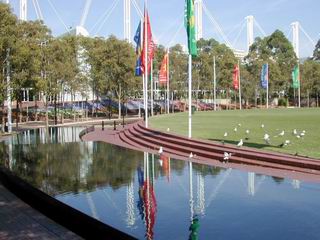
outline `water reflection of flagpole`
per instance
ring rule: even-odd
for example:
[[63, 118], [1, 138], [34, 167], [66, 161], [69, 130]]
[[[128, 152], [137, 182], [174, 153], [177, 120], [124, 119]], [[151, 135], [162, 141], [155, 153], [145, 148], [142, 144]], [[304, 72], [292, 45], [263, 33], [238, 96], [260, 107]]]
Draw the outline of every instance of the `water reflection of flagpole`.
[[192, 176], [193, 169], [192, 162], [189, 162], [189, 190], [190, 198], [189, 202], [190, 206], [190, 225], [189, 229], [190, 233], [189, 235], [189, 239], [192, 239], [197, 240], [198, 238], [198, 234], [199, 228], [200, 226], [198, 217], [195, 215], [194, 214], [194, 210], [193, 191], [193, 174]]
[[292, 180], [292, 184], [294, 189], [300, 189], [300, 181], [298, 180], [294, 180], [296, 179]]
[[136, 218], [135, 216], [134, 201], [135, 203], [134, 196], [134, 188], [133, 181], [132, 181], [128, 184], [127, 189], [127, 219], [126, 221], [128, 225], [129, 226], [131, 227], [135, 225]]
[[205, 188], [204, 177], [199, 173], [197, 176], [197, 196], [196, 213], [199, 214], [204, 215], [205, 213]]
[[255, 194], [255, 173], [253, 172], [248, 172], [248, 191], [249, 195], [254, 196]]
[[189, 187], [190, 201], [189, 199], [190, 208], [191, 222], [193, 219], [194, 214], [193, 197], [193, 180], [192, 173], [193, 169], [192, 162], [189, 162]]

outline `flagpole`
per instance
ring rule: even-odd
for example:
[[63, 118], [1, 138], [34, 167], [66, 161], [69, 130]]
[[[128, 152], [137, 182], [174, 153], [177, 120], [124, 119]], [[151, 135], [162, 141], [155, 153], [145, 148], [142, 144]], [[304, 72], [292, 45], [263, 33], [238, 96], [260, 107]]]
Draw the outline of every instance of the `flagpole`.
[[148, 59], [148, 55], [147, 30], [147, 17], [146, 13], [147, 9], [147, 1], [145, 0], [145, 7], [144, 26], [144, 46], [145, 52], [144, 50], [145, 57], [144, 55], [145, 64], [144, 62], [145, 84], [145, 127], [148, 128]]
[[269, 106], [269, 66], [267, 63], [267, 83], [266, 96], [267, 100], [266, 98], [266, 107], [268, 110]]
[[189, 100], [188, 98], [189, 106], [189, 119], [188, 124], [189, 128], [188, 137], [191, 138], [192, 136], [192, 56], [193, 55], [189, 54], [189, 65], [188, 69], [189, 75], [188, 92], [188, 94]]
[[151, 69], [150, 78], [151, 82], [150, 80], [151, 88], [151, 116], [155, 115], [154, 114], [154, 101], [153, 97], [154, 99], [153, 94], [154, 96], [153, 91], [153, 58], [151, 61]]
[[241, 79], [240, 75], [241, 77], [240, 72], [240, 60], [238, 60], [238, 71], [239, 75], [238, 73], [239, 81], [239, 101], [240, 111], [242, 108], [241, 93]]
[[301, 97], [300, 99], [301, 95], [300, 96], [301, 93], [301, 83], [300, 79], [301, 81], [300, 76], [300, 71], [299, 60], [298, 63], [298, 79], [299, 83], [298, 94], [298, 107], [301, 108]]
[[214, 111], [218, 110], [216, 108], [216, 59], [214, 55], [213, 59], [214, 71]]
[[169, 76], [170, 78], [169, 71], [169, 50], [167, 50], [167, 57], [168, 55], [167, 60], [167, 103], [168, 115], [170, 112], [170, 104], [169, 100], [170, 102], [169, 86]]

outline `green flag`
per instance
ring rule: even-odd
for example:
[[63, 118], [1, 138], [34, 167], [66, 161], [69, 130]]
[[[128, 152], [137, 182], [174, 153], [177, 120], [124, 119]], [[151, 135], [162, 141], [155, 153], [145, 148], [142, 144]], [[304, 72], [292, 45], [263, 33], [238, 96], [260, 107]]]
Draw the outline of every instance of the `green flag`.
[[194, 6], [194, 0], [185, 0], [185, 26], [187, 31], [188, 39], [188, 44], [189, 54], [191, 54], [193, 56], [197, 56], [197, 45], [195, 33], [196, 33], [195, 29], [195, 25]]
[[292, 82], [293, 80], [292, 84], [294, 89], [298, 89], [300, 86], [299, 71], [299, 66], [295, 66], [294, 70], [292, 72]]

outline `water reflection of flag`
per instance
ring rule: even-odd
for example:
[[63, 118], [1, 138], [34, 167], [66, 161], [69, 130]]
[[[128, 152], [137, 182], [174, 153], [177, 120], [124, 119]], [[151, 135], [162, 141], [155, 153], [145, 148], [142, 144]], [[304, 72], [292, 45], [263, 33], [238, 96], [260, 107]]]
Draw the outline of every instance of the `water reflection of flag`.
[[164, 173], [167, 178], [168, 182], [170, 182], [170, 161], [169, 157], [161, 155], [160, 158], [163, 162], [163, 167]]
[[157, 209], [157, 205], [153, 187], [153, 186], [147, 179], [144, 184], [144, 189], [143, 193], [144, 199], [145, 219], [146, 229], [146, 239], [153, 239], [154, 233], [153, 228], [154, 228], [156, 213]]
[[139, 188], [138, 194], [139, 198], [138, 202], [137, 203], [137, 207], [142, 220], [144, 219], [144, 197], [143, 193], [144, 187], [144, 173], [140, 166], [137, 169], [138, 178]]

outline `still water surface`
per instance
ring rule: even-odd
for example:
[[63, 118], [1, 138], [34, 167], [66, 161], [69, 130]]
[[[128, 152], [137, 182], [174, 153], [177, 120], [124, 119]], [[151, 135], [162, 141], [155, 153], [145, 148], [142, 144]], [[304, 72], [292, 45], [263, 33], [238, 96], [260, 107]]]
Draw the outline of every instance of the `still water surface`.
[[57, 199], [105, 223], [141, 239], [319, 239], [320, 229], [320, 185], [262, 175], [231, 169], [226, 169], [187, 162], [131, 150], [99, 142], [80, 142], [78, 138], [81, 128], [52, 128], [47, 133], [44, 129], [29, 131], [7, 140], [0, 144], [1, 164], [9, 168], [16, 174], [36, 187]]

